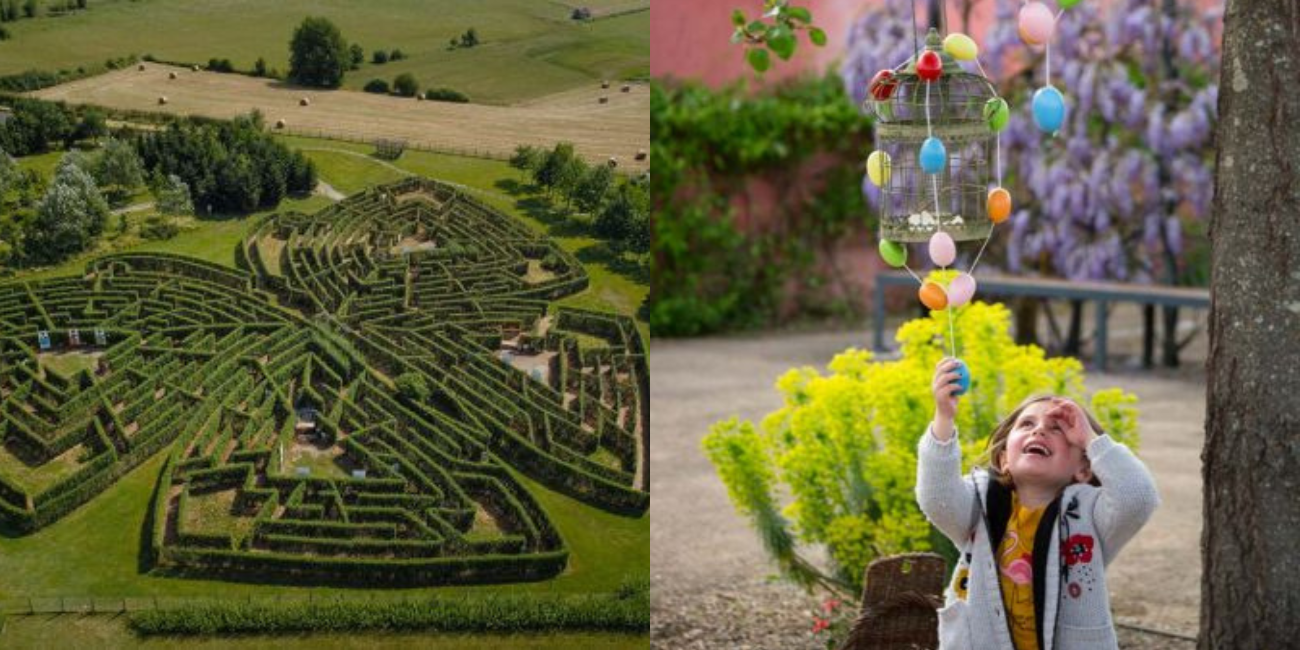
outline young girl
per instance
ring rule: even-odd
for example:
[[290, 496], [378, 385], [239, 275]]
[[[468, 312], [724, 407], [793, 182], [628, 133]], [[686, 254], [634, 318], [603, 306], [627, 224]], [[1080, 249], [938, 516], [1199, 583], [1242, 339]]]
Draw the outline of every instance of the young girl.
[[961, 456], [954, 425], [958, 396], [956, 361], [947, 358], [939, 363], [931, 386], [936, 405], [933, 423], [919, 443], [917, 500], [926, 517], [959, 548], [960, 557], [939, 616], [941, 650], [1089, 650], [1118, 648], [1103, 569], [1146, 522], [1159, 503], [1156, 487], [1147, 469], [1128, 448], [1107, 437], [1094, 418], [1070, 399], [1051, 396], [1030, 397], [1000, 423], [988, 441], [988, 467], [975, 467], [967, 478], [961, 477]]

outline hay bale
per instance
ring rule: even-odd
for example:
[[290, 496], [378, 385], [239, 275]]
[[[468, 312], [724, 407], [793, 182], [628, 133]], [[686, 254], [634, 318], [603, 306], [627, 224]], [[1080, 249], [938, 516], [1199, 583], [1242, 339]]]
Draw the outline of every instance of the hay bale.
[[177, 78], [177, 74], [174, 72], [169, 72], [169, 79], [173, 79], [173, 80]]
[[601, 104], [607, 104], [609, 99], [607, 96], [601, 96], [598, 101]]
[[610, 83], [608, 80], [604, 80], [603, 82], [602, 80], [601, 88], [603, 89], [607, 89], [610, 87]]
[[307, 97], [302, 97], [301, 99], [300, 97], [299, 105], [305, 107], [310, 105], [310, 99]]
[[193, 65], [192, 67], [192, 71], [195, 72], [199, 72], [201, 69], [199, 65]]
[[281, 129], [285, 128], [287, 122], [283, 119], [278, 119], [276, 123], [276, 127], [277, 129]]
[[611, 156], [607, 162], [610, 168], [616, 168], [618, 164], [616, 157]]
[[639, 161], [647, 159], [647, 153], [645, 149], [639, 149], [636, 153], [635, 160]]
[[144, 71], [146, 68], [146, 66], [142, 63], [140, 64], [139, 64], [137, 69], [140, 71]]
[[420, 94], [415, 95], [417, 101], [424, 101], [425, 99], [424, 95]]
[[168, 103], [168, 98], [165, 96], [160, 96], [158, 99], [158, 104], [160, 105], [164, 105]]
[[631, 84], [624, 84], [621, 88], [622, 93], [626, 93], [630, 92], [631, 88]]

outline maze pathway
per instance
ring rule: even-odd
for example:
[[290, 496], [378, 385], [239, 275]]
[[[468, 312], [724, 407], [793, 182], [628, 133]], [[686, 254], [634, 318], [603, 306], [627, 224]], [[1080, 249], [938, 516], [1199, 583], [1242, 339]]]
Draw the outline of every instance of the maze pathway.
[[623, 316], [556, 307], [552, 302], [586, 287], [587, 277], [576, 259], [512, 219], [437, 181], [410, 179], [355, 195], [314, 215], [286, 213], [266, 217], [236, 251], [241, 270], [162, 253], [100, 257], [80, 277], [0, 284], [0, 523], [16, 531], [32, 531], [57, 520], [160, 451], [168, 454], [152, 503], [152, 554], [160, 570], [236, 579], [285, 579], [307, 583], [390, 585], [517, 581], [555, 576], [567, 565], [568, 551], [545, 513], [506, 467], [594, 506], [632, 517], [648, 508], [645, 468], [648, 445], [648, 376], [644, 345], [632, 320]]

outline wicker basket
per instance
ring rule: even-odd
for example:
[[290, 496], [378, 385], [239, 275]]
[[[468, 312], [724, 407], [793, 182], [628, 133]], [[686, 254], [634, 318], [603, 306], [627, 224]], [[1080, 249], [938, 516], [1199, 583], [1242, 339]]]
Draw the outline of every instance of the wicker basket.
[[872, 562], [866, 572], [862, 611], [840, 650], [935, 650], [939, 647], [937, 609], [942, 603], [941, 595], [945, 578], [945, 562], [941, 556], [928, 553], [918, 553], [887, 557]]

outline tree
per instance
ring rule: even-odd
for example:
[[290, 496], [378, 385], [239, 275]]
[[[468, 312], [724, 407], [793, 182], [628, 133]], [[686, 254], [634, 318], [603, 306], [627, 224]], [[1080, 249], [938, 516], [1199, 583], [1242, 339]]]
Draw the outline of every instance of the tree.
[[365, 60], [365, 55], [364, 48], [359, 44], [354, 43], [350, 47], [349, 51], [350, 57], [350, 70], [358, 70]]
[[601, 207], [613, 183], [614, 178], [613, 171], [608, 165], [598, 164], [589, 168], [575, 189], [574, 198], [580, 210], [587, 213], [594, 213]]
[[480, 42], [475, 29], [471, 27], [461, 36], [460, 45], [467, 48], [476, 46]]
[[561, 142], [557, 144], [551, 151], [547, 153], [544, 159], [534, 172], [534, 179], [537, 185], [546, 189], [548, 194], [558, 185], [563, 170], [575, 156], [573, 144]]
[[0, 131], [0, 143], [7, 151], [16, 156], [24, 156], [48, 151], [52, 143], [67, 142], [75, 131], [70, 112], [64, 105], [39, 100], [22, 98], [14, 101], [12, 117], [5, 123]]
[[414, 97], [418, 92], [418, 83], [411, 73], [402, 73], [395, 78], [392, 87], [394, 92], [399, 95], [407, 97]]
[[23, 5], [23, 13], [28, 18], [32, 18], [36, 17], [39, 7], [38, 0], [26, 0]]
[[268, 70], [267, 63], [263, 57], [259, 57], [255, 62], [253, 70], [254, 75], [260, 77], [266, 77]]
[[55, 263], [85, 249], [95, 237], [102, 232], [109, 215], [109, 208], [92, 179], [77, 163], [66, 156], [60, 162], [54, 179], [48, 191], [37, 207], [34, 220], [27, 234], [27, 254], [33, 262], [41, 264]]
[[405, 54], [402, 50], [398, 48], [394, 48], [389, 55], [389, 61], [398, 61], [407, 58]]
[[432, 393], [424, 376], [421, 374], [413, 372], [409, 372], [399, 375], [395, 382], [398, 391], [401, 396], [409, 400], [416, 402], [424, 402], [429, 398]]
[[1300, 520], [1300, 476], [1296, 444], [1300, 429], [1300, 343], [1300, 294], [1295, 276], [1300, 264], [1300, 185], [1296, 181], [1300, 130], [1300, 59], [1277, 54], [1300, 52], [1300, 33], [1295, 30], [1294, 6], [1283, 0], [1228, 1], [1224, 23], [1214, 199], [1210, 212], [1211, 272], [1210, 346], [1207, 367], [1206, 439], [1203, 454], [1203, 510], [1201, 607], [1199, 649], [1294, 647], [1300, 612], [1300, 552], [1294, 544], [1296, 522]]
[[194, 212], [189, 186], [181, 178], [174, 174], [169, 174], [161, 187], [157, 189], [156, 204], [158, 212], [164, 215], [188, 215]]
[[510, 166], [521, 171], [526, 175], [531, 174], [545, 159], [546, 153], [541, 149], [537, 147], [529, 145], [517, 145], [514, 153], [509, 161]]
[[18, 178], [18, 173], [19, 169], [15, 160], [0, 147], [0, 206], [4, 205], [4, 200], [9, 192], [15, 185]]
[[597, 235], [608, 242], [613, 250], [620, 252], [629, 251], [640, 253], [648, 252], [651, 242], [648, 201], [648, 194], [641, 185], [624, 181], [597, 216], [594, 224]]
[[384, 64], [388, 62], [389, 58], [388, 52], [384, 50], [375, 50], [372, 54], [372, 63], [377, 64]]
[[96, 140], [105, 136], [109, 133], [104, 113], [97, 109], [88, 109], [83, 116], [82, 120], [78, 124], [71, 137], [74, 140]]
[[101, 188], [111, 188], [108, 193], [113, 202], [124, 200], [132, 190], [144, 183], [144, 173], [140, 157], [130, 143], [113, 138], [108, 140], [101, 155], [93, 168], [94, 177]]
[[329, 88], [338, 87], [342, 82], [345, 72], [351, 66], [351, 56], [347, 44], [338, 28], [328, 19], [321, 17], [307, 17], [295, 31], [290, 46], [291, 52], [289, 78], [297, 84]]
[[382, 79], [372, 79], [366, 83], [363, 89], [365, 92], [381, 94], [388, 94], [390, 90], [388, 82]]
[[556, 180], [555, 185], [565, 198], [566, 202], [566, 207], [571, 208], [578, 188], [588, 172], [588, 166], [580, 157], [572, 156], [560, 167]]

